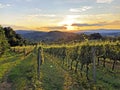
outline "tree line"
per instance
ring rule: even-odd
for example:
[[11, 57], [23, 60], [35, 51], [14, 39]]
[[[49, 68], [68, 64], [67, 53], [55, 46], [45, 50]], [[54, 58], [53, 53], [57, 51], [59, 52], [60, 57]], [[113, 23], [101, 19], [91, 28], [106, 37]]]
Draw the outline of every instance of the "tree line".
[[20, 35], [15, 32], [11, 27], [4, 27], [0, 26], [0, 55], [3, 55], [6, 51], [6, 50], [10, 48], [10, 46], [21, 46], [30, 44], [30, 41], [29, 41], [25, 39]]

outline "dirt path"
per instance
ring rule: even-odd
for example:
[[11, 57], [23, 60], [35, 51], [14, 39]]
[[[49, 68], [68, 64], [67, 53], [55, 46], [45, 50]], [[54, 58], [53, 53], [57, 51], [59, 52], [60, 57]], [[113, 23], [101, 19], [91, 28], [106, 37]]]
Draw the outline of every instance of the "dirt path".
[[1, 83], [0, 86], [0, 90], [13, 90], [11, 89], [12, 83], [9, 83], [5, 81], [6, 82]]

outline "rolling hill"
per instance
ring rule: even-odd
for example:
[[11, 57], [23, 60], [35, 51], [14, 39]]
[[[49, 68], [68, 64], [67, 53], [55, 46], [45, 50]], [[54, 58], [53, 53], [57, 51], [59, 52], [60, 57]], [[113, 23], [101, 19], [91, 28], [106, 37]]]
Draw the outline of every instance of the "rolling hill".
[[41, 31], [27, 30], [18, 30], [16, 31], [17, 33], [22, 35], [23, 37], [32, 41], [38, 42], [39, 41], [50, 42], [61, 41], [59, 40], [63, 41], [62, 40], [66, 41], [75, 40], [79, 38], [80, 38], [80, 34], [85, 33], [83, 34], [89, 35], [95, 33], [99, 33], [103, 36], [110, 36], [115, 37], [120, 36], [120, 30], [112, 30], [114, 29], [108, 30], [104, 29], [101, 29], [97, 30], [93, 30], [81, 31], [67, 32], [55, 31], [45, 32]]
[[64, 40], [68, 41], [77, 37], [78, 35], [78, 34], [66, 32], [54, 31], [47, 32], [37, 31], [26, 31], [28, 32], [24, 31], [20, 30], [22, 31], [16, 31], [17, 33], [22, 35], [23, 37], [33, 41], [43, 41], [47, 42], [56, 41], [64, 39]]
[[114, 36], [112, 37], [120, 36], [120, 30], [118, 29], [100, 29], [96, 30], [91, 30], [79, 31], [81, 30], [74, 32], [79, 34], [83, 33], [88, 35], [94, 33], [99, 33], [103, 36]]

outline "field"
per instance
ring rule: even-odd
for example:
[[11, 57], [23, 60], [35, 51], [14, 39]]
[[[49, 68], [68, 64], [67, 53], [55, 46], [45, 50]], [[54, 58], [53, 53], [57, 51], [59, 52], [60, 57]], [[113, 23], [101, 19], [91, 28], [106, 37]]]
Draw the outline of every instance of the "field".
[[[119, 90], [120, 88], [120, 64], [119, 57], [120, 47], [118, 42], [110, 43], [106, 42], [96, 43], [96, 45], [93, 41], [93, 43], [86, 43], [71, 45], [64, 45], [64, 44], [60, 46], [58, 45], [44, 45], [20, 47], [12, 47], [10, 51], [9, 51], [4, 55], [0, 58], [0, 90]], [[95, 48], [95, 53], [94, 51], [92, 48]], [[103, 53], [107, 51], [107, 52], [109, 54]], [[111, 52], [113, 56], [111, 58]], [[98, 61], [98, 57], [99, 59], [99, 64]], [[103, 49], [105, 46], [105, 50]], [[102, 49], [101, 47], [102, 44]], [[113, 67], [114, 64], [114, 69]]]
[[0, 90], [120, 90], [120, 0], [0, 0]]

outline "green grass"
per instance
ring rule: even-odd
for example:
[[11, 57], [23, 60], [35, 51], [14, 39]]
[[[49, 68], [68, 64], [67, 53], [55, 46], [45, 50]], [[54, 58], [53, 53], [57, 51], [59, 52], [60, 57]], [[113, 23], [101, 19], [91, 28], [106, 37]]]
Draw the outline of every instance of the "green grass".
[[71, 78], [68, 73], [63, 70], [58, 64], [51, 61], [50, 57], [45, 54], [45, 62], [41, 65], [40, 80], [40, 81], [38, 80], [37, 73], [37, 54], [33, 52], [32, 54], [31, 54], [17, 65], [18, 66], [13, 67], [11, 71], [8, 75], [8, 82], [11, 83], [12, 83], [12, 90], [31, 90], [29, 89], [34, 90], [78, 90], [80, 89], [75, 89], [74, 85], [72, 85], [72, 81], [73, 82]]
[[52, 62], [56, 62], [59, 63], [59, 67], [60, 66], [65, 70], [71, 75], [73, 79], [75, 79], [79, 86], [81, 86], [81, 87], [86, 89], [87, 90], [97, 90], [95, 89], [100, 90], [119, 90], [120, 86], [120, 75], [119, 73], [115, 71], [111, 71], [111, 68], [105, 68], [101, 66], [97, 67], [96, 74], [97, 81], [95, 85], [93, 81], [92, 71], [93, 73], [92, 69], [92, 65], [90, 65], [89, 78], [90, 80], [88, 81], [85, 76], [85, 67], [82, 72], [83, 74], [83, 76], [80, 75], [80, 66], [79, 64], [78, 71], [76, 74], [74, 71], [75, 64], [74, 62], [73, 69], [73, 70], [68, 69], [68, 67], [64, 65], [62, 65], [62, 60], [59, 58], [52, 56], [50, 57], [54, 58], [54, 61]]
[[[40, 76], [40, 80], [38, 80], [37, 73], [37, 48], [35, 48], [33, 52], [24, 58], [23, 54], [16, 54], [14, 53], [6, 55], [9, 57], [4, 56], [1, 58], [0, 59], [0, 84], [5, 81], [4, 77], [6, 77], [8, 83], [12, 83], [11, 89], [14, 90], [119, 90], [120, 86], [120, 74], [111, 70], [111, 68], [104, 68], [101, 66], [97, 67], [96, 73], [97, 79], [97, 80], [96, 84], [93, 83], [92, 72], [92, 65], [90, 65], [90, 69], [89, 74], [90, 81], [87, 80], [85, 76], [85, 69], [83, 69], [83, 76], [80, 75], [80, 64], [79, 67], [78, 72], [76, 73], [72, 70], [68, 69], [67, 66], [63, 66], [62, 64], [62, 60], [61, 59], [50, 55], [45, 53], [44, 55], [45, 57], [45, 62], [41, 65], [40, 70], [41, 68]], [[75, 62], [74, 65], [75, 67]]]
[[22, 61], [21, 60], [20, 64], [15, 67], [14, 66], [8, 76], [8, 82], [12, 83], [12, 89], [15, 90], [22, 90], [26, 89], [26, 90], [30, 89], [34, 89], [35, 88], [35, 84], [34, 86], [36, 78], [37, 74], [36, 76], [37, 72], [36, 74], [36, 69], [37, 61], [36, 63], [37, 60], [36, 55], [33, 53], [32, 52], [29, 56]]
[[64, 74], [61, 69], [54, 64], [50, 61], [49, 57], [46, 57], [45, 60], [44, 64], [41, 66], [41, 78], [42, 86], [44, 90], [63, 90], [64, 78], [63, 74]]
[[0, 80], [2, 83], [2, 80], [4, 77], [12, 68], [13, 67], [20, 63], [21, 61], [22, 60], [23, 60], [21, 55], [14, 55], [16, 56], [11, 56], [4, 58], [6, 57], [1, 58], [0, 63]]
[[63, 68], [62, 66], [61, 68], [61, 63], [55, 61], [59, 61], [59, 59], [51, 56], [49, 54], [45, 54], [46, 58], [46, 62], [41, 68], [43, 74], [41, 79], [44, 81], [42, 82], [44, 87], [45, 87], [45, 90], [83, 90], [83, 88], [79, 85], [76, 83], [76, 81], [72, 75], [64, 69]]
[[2, 64], [7, 62], [12, 59], [13, 59], [18, 56], [20, 56], [20, 54], [18, 54], [11, 52], [7, 52], [1, 57], [0, 58], [0, 65], [2, 65]]
[[[114, 90], [119, 90], [120, 86], [120, 74], [113, 71], [110, 70], [112, 69], [107, 69], [99, 66], [98, 68], [97, 66], [96, 74], [97, 80], [97, 84], [102, 85], [105, 89]], [[90, 76], [92, 76], [92, 72], [91, 74], [92, 71], [90, 71]]]

